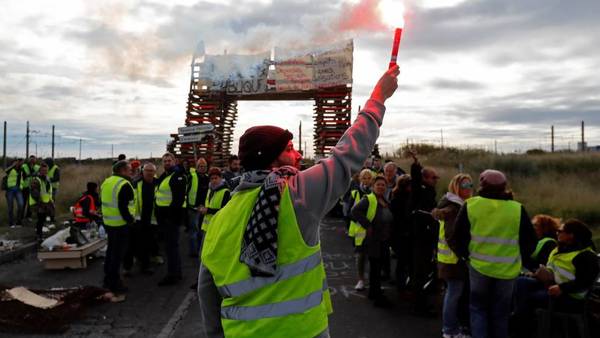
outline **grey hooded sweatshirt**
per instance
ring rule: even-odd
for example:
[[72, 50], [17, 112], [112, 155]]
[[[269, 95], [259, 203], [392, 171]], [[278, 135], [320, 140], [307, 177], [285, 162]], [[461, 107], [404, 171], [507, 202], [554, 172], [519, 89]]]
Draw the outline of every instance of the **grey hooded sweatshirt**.
[[[288, 186], [297, 220], [303, 238], [307, 245], [313, 246], [319, 242], [319, 226], [322, 219], [326, 214], [338, 201], [348, 189], [353, 175], [360, 171], [364, 162], [370, 154], [379, 135], [379, 129], [383, 121], [385, 106], [376, 100], [369, 99], [353, 124], [340, 139], [329, 157], [320, 161], [315, 165], [289, 178]], [[198, 280], [198, 296], [201, 309], [203, 325], [207, 337], [213, 338], [224, 337], [220, 313], [221, 298], [210, 273], [201, 263]], [[243, 180], [234, 192], [257, 187], [257, 184], [246, 184]], [[328, 329], [317, 337], [329, 337]]]

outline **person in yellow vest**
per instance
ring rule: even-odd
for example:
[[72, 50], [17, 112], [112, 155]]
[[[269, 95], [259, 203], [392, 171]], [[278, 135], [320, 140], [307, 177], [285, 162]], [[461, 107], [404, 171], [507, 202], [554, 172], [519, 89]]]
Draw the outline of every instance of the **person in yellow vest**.
[[167, 275], [159, 281], [158, 286], [167, 286], [176, 284], [182, 280], [182, 273], [180, 249], [179, 244], [180, 228], [183, 224], [183, 219], [185, 210], [183, 207], [185, 202], [187, 182], [186, 175], [182, 167], [176, 165], [176, 160], [174, 155], [170, 153], [165, 153], [162, 158], [164, 171], [156, 182], [157, 187], [155, 195], [155, 212], [159, 228], [162, 232], [165, 238], [167, 259]]
[[507, 177], [500, 171], [488, 169], [481, 173], [479, 179], [479, 196], [470, 198], [461, 208], [457, 217], [454, 234], [449, 234], [447, 241], [450, 248], [458, 257], [469, 261], [470, 311], [471, 333], [474, 338], [485, 338], [489, 337], [504, 338], [508, 337], [508, 323], [514, 284], [521, 271], [523, 261], [529, 260], [536, 244], [536, 237], [529, 217], [521, 204], [513, 200], [512, 194], [507, 188]]
[[531, 277], [523, 276], [518, 279], [515, 290], [515, 306], [514, 317], [519, 336], [530, 337], [535, 333], [535, 326], [530, 324], [535, 322], [535, 308], [547, 308], [551, 301], [554, 311], [579, 313], [583, 312], [585, 296], [599, 276], [600, 270], [592, 238], [592, 233], [586, 224], [576, 219], [569, 219], [558, 229], [557, 246], [550, 254], [546, 265], [540, 267]]
[[60, 181], [60, 167], [55, 163], [54, 159], [50, 158], [46, 158], [44, 161], [48, 166], [49, 170], [48, 171], [48, 175], [47, 175], [53, 187], [53, 198], [56, 202], [56, 196], [59, 189]]
[[245, 172], [229, 203], [214, 216], [204, 239], [198, 283], [198, 293], [205, 332], [208, 337], [329, 337], [328, 316], [332, 310], [321, 253], [319, 235], [321, 220], [347, 190], [352, 176], [359, 170], [375, 145], [385, 110], [384, 102], [396, 91], [399, 71], [397, 65], [385, 72], [362, 110], [355, 119], [354, 123], [343, 135], [329, 157], [302, 171], [298, 170], [302, 156], [294, 149], [291, 132], [274, 126], [258, 126], [250, 128], [240, 137], [238, 155]]
[[[8, 223], [10, 227], [20, 226], [22, 225], [22, 221], [24, 206], [24, 202], [21, 183], [22, 179], [22, 169], [23, 159], [16, 159], [5, 171], [5, 177], [3, 178], [6, 192], [6, 197], [8, 213]], [[17, 206], [16, 221], [14, 214], [14, 204], [16, 202]]]
[[46, 163], [42, 162], [39, 169], [38, 174], [31, 179], [29, 199], [29, 205], [32, 211], [36, 213], [37, 217], [36, 226], [36, 232], [38, 241], [42, 241], [43, 227], [47, 217], [53, 216], [54, 212], [54, 202], [52, 196], [52, 184], [47, 176], [48, 170], [48, 166]]
[[[358, 274], [358, 280], [355, 289], [361, 291], [365, 289], [364, 277], [365, 271], [365, 259], [366, 255], [364, 249], [363, 242], [366, 236], [366, 229], [359, 224], [352, 218], [352, 214], [350, 214], [350, 226], [347, 234], [352, 238], [354, 248]], [[371, 193], [371, 188], [373, 181], [373, 172], [369, 169], [363, 169], [359, 175], [359, 181], [360, 183], [356, 189], [351, 190], [350, 195], [351, 198], [350, 209], [360, 202], [363, 197]]]
[[135, 199], [135, 222], [130, 231], [130, 238], [128, 248], [123, 263], [126, 276], [131, 275], [135, 256], [141, 273], [147, 275], [152, 275], [154, 271], [150, 267], [150, 249], [154, 243], [156, 220], [154, 214], [155, 179], [156, 167], [154, 164], [148, 162], [143, 165], [139, 171], [137, 179], [133, 181], [132, 185], [134, 189]]
[[203, 220], [204, 215], [199, 212], [199, 208], [204, 205], [209, 186], [208, 167], [207, 160], [200, 157], [196, 163], [195, 169], [191, 168], [188, 177], [187, 200], [187, 214], [190, 226], [189, 247], [189, 257], [198, 258], [202, 233], [200, 230], [200, 225]]
[[532, 222], [538, 241], [535, 249], [532, 255], [530, 264], [526, 268], [532, 272], [536, 271], [540, 265], [546, 265], [550, 254], [557, 245], [557, 232], [560, 226], [560, 221], [561, 220], [548, 215], [540, 214], [532, 217]]
[[438, 277], [445, 281], [446, 286], [442, 314], [442, 338], [458, 338], [470, 334], [469, 323], [468, 294], [469, 290], [468, 277], [468, 270], [464, 260], [459, 259], [450, 248], [447, 243], [447, 239], [454, 231], [454, 225], [459, 211], [465, 200], [471, 197], [473, 192], [473, 183], [470, 175], [461, 173], [454, 176], [448, 186], [448, 191], [432, 211], [432, 216], [440, 222], [437, 249]]
[[374, 178], [373, 187], [373, 193], [365, 195], [358, 204], [353, 207], [351, 212], [353, 217], [366, 231], [366, 237], [364, 243], [369, 260], [369, 291], [368, 298], [374, 301], [374, 305], [380, 307], [389, 307], [391, 304], [388, 299], [383, 296], [381, 285], [382, 263], [389, 252], [389, 242], [393, 225], [393, 214], [389, 207], [389, 202], [385, 199], [386, 185], [386, 179], [382, 176], [378, 176]]
[[30, 191], [30, 187], [32, 178], [37, 175], [40, 167], [37, 163], [37, 159], [34, 155], [30, 155], [28, 161], [22, 165], [22, 175], [21, 186], [25, 205], [23, 218], [28, 217], [26, 218], [31, 218], [31, 206], [29, 205], [30, 197], [29, 199]]
[[102, 286], [116, 293], [122, 293], [127, 291], [127, 287], [123, 283], [121, 279], [120, 272], [121, 264], [128, 246], [130, 229], [134, 222], [135, 206], [135, 196], [133, 187], [130, 182], [132, 170], [128, 161], [122, 160], [116, 162], [112, 168], [113, 174], [104, 181], [101, 186], [101, 201], [103, 222], [108, 238], [107, 248], [104, 265], [104, 282]]
[[201, 230], [205, 233], [207, 232], [210, 225], [211, 220], [215, 214], [225, 206], [230, 199], [230, 192], [228, 184], [224, 179], [221, 170], [218, 168], [214, 167], [210, 169], [209, 174], [210, 183], [208, 192], [206, 196], [204, 205], [199, 207], [199, 213], [203, 215], [203, 220]]

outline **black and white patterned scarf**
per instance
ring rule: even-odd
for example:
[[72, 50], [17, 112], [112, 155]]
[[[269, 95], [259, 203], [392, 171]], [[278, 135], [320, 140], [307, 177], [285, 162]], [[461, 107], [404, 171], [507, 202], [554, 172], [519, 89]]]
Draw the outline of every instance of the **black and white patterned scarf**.
[[247, 184], [261, 184], [261, 188], [244, 233], [241, 252], [239, 260], [250, 268], [252, 276], [262, 276], [267, 277], [272, 276], [276, 273], [276, 269], [278, 233], [278, 220], [280, 199], [288, 178], [297, 174], [299, 170], [290, 166], [285, 166], [272, 171], [253, 171], [245, 173], [242, 179], [242, 183]]

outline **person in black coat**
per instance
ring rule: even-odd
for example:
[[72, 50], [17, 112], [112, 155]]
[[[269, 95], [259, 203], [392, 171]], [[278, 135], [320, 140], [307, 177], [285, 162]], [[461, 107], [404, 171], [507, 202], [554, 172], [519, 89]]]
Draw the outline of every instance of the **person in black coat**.
[[403, 290], [407, 287], [408, 277], [411, 270], [411, 243], [409, 235], [410, 231], [411, 220], [410, 216], [411, 212], [411, 194], [412, 188], [410, 175], [404, 174], [397, 179], [396, 185], [392, 191], [390, 204], [390, 208], [394, 217], [394, 221], [392, 231], [392, 235], [391, 246], [395, 253], [397, 258], [397, 262], [395, 274], [396, 281], [396, 285], [399, 290]]

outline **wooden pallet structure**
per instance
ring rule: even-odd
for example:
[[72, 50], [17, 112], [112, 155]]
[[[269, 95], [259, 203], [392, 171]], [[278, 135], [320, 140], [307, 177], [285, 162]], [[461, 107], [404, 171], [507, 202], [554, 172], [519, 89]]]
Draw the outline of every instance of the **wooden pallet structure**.
[[[267, 81], [268, 86], [266, 90], [254, 93], [231, 91], [230, 83], [220, 86], [210, 86], [204, 81], [201, 72], [201, 67], [205, 66], [203, 60], [195, 55], [192, 60], [190, 89], [188, 97], [185, 122], [186, 126], [209, 124], [214, 126], [213, 135], [206, 137], [198, 143], [180, 143], [178, 134], [171, 134], [172, 139], [167, 146], [167, 150], [175, 154], [180, 159], [191, 160], [197, 157], [205, 157], [212, 166], [225, 166], [228, 158], [232, 152], [233, 134], [238, 115], [238, 101], [244, 100], [253, 101], [257, 100], [280, 101], [314, 100], [313, 112], [314, 128], [314, 153], [317, 158], [327, 156], [351, 123], [352, 86], [351, 81], [351, 64], [352, 44], [350, 40], [350, 79], [344, 84], [316, 86], [312, 85], [307, 89], [292, 88], [287, 90], [275, 90], [276, 82], [269, 77]], [[269, 72], [276, 68], [271, 64]]]

